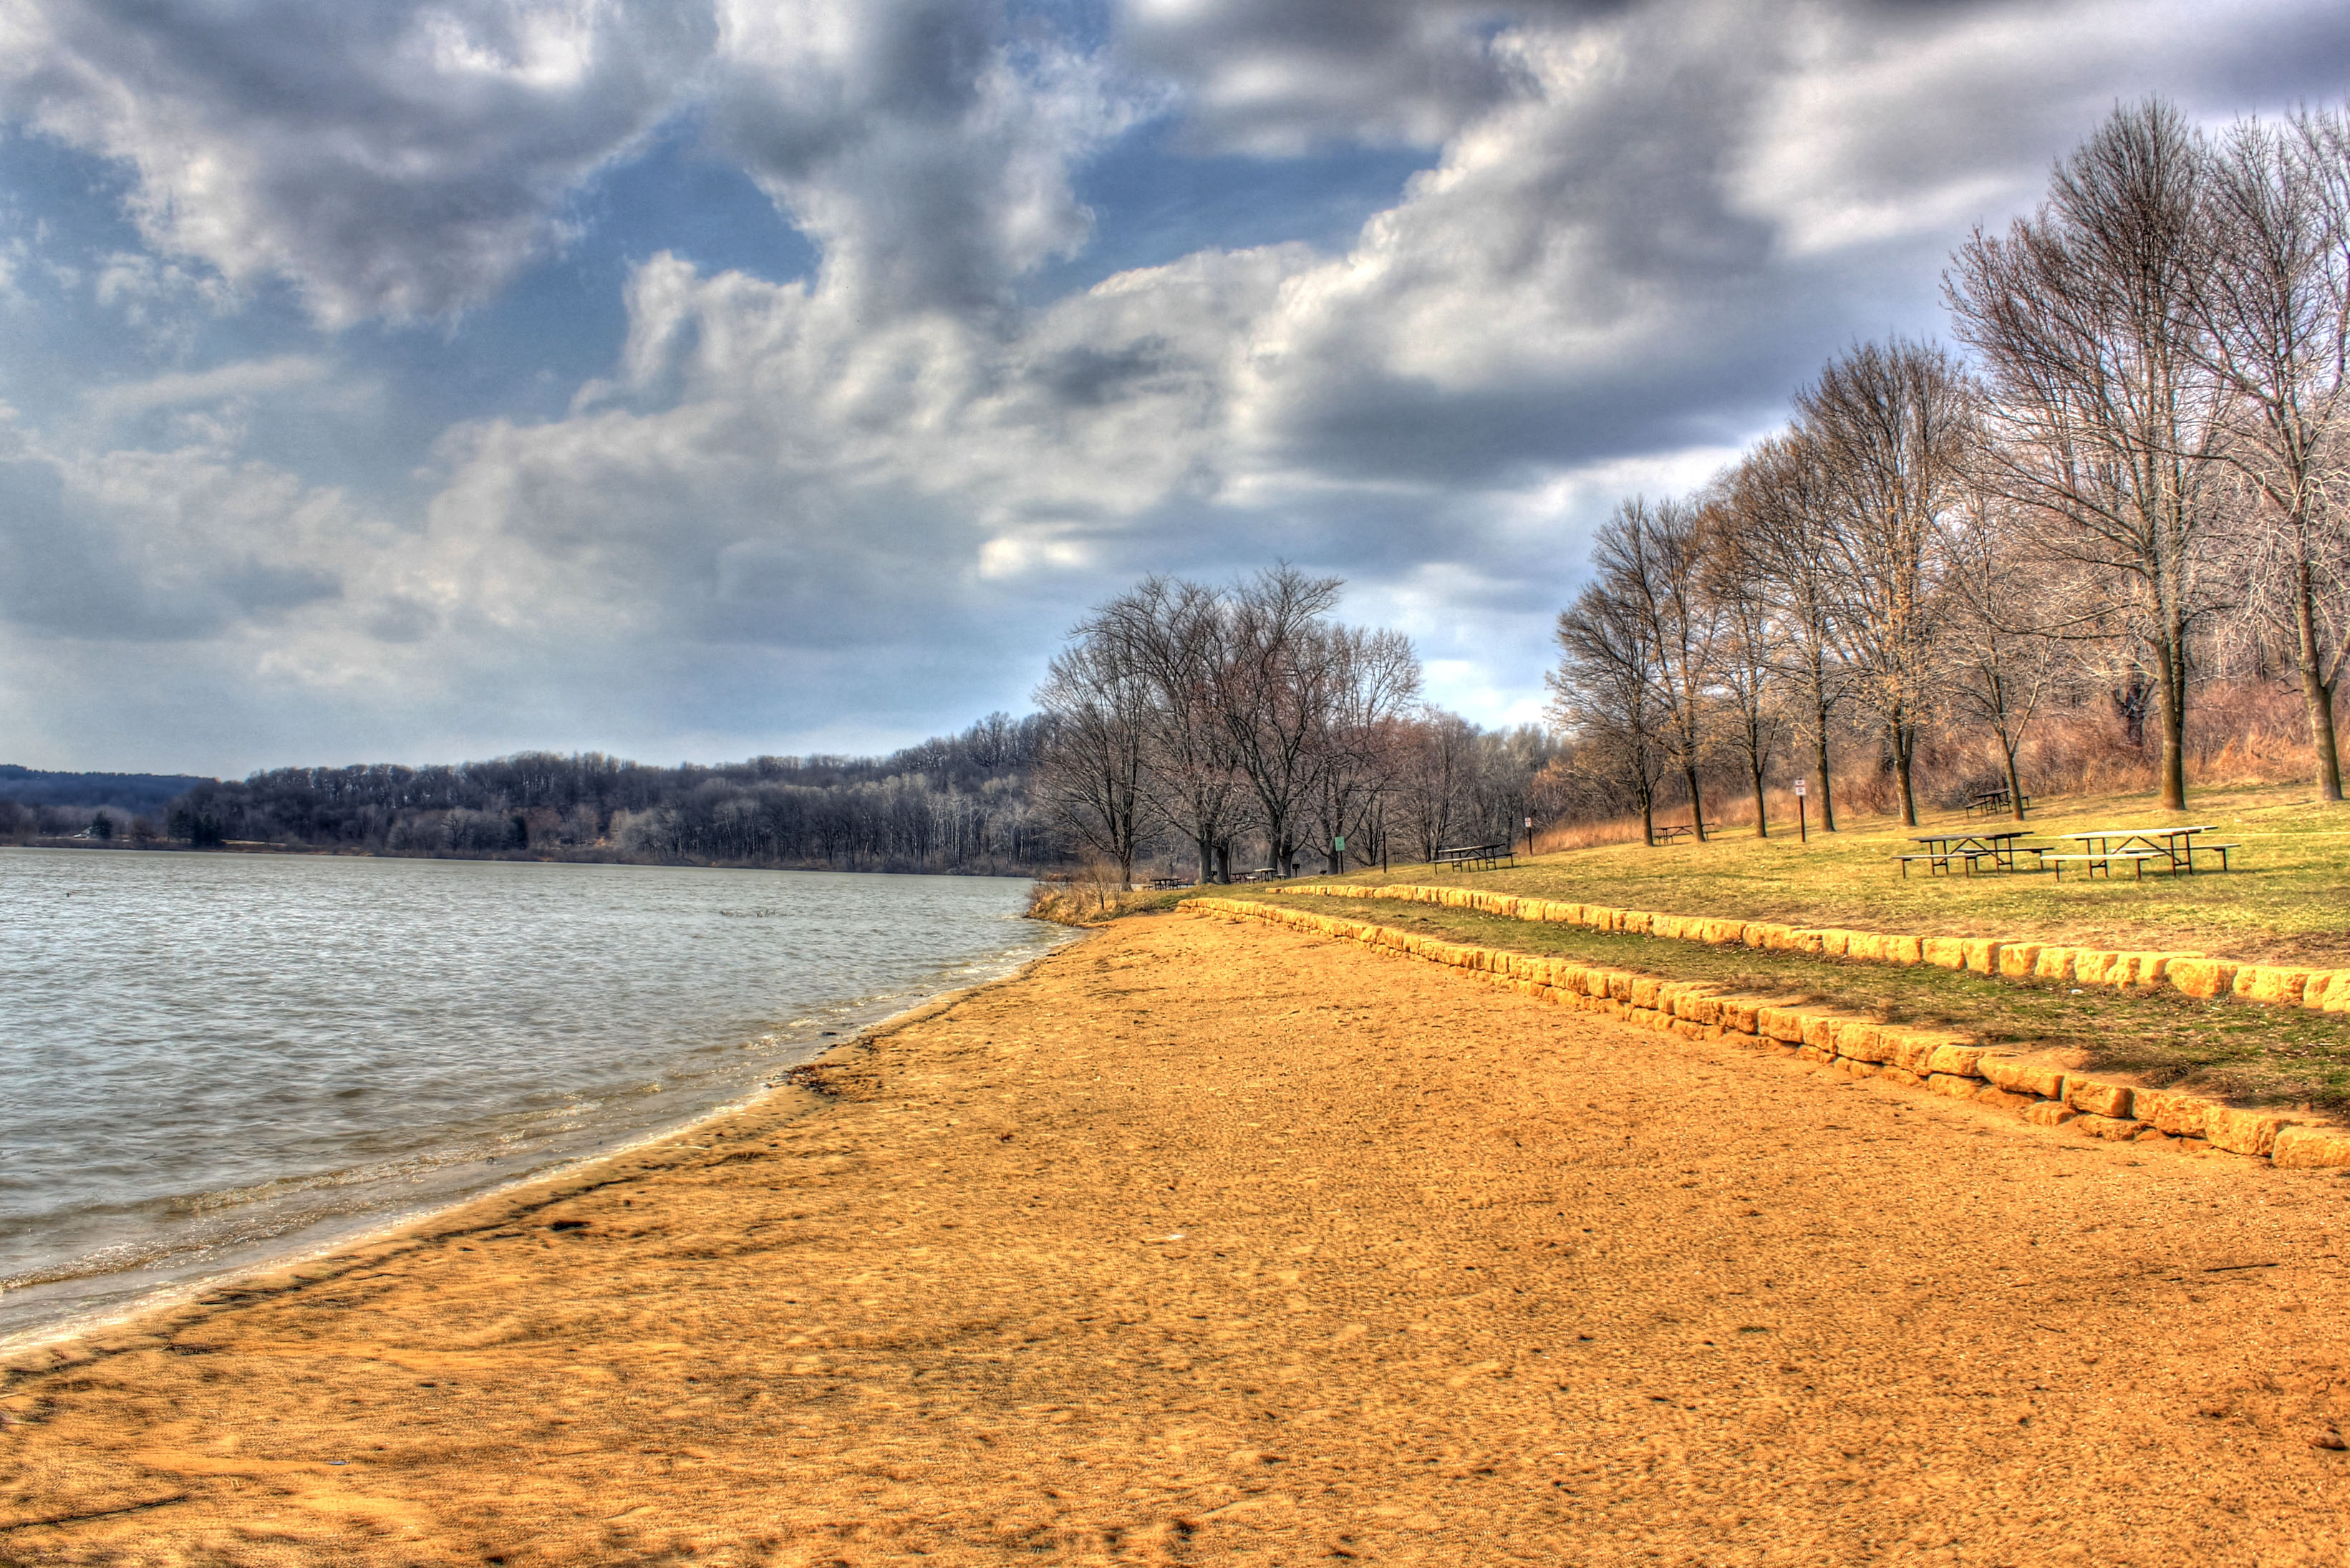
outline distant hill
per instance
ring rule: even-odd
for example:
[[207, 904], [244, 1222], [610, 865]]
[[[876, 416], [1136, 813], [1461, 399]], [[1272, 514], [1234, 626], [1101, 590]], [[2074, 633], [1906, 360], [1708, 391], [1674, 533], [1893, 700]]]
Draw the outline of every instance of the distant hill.
[[29, 805], [83, 807], [112, 806], [137, 815], [159, 818], [169, 802], [197, 785], [215, 781], [192, 775], [160, 775], [135, 774], [54, 772], [29, 769], [15, 764], [0, 764], [0, 798]]

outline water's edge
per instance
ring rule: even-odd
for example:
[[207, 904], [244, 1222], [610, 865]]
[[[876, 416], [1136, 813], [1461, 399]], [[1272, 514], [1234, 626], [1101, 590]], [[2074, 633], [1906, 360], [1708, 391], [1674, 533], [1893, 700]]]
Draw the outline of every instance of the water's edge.
[[952, 1006], [962, 999], [1022, 981], [1031, 970], [1096, 932], [1089, 929], [1066, 928], [1051, 945], [1003, 975], [931, 995], [780, 1066], [775, 1077], [752, 1092], [703, 1109], [671, 1127], [629, 1137], [619, 1144], [514, 1177], [493, 1187], [432, 1202], [391, 1216], [375, 1215], [331, 1236], [302, 1235], [286, 1250], [244, 1260], [224, 1269], [170, 1282], [122, 1302], [0, 1335], [0, 1356], [9, 1356], [118, 1330], [238, 1282], [277, 1273], [358, 1249], [389, 1243], [466, 1209], [512, 1200], [531, 1189], [573, 1179], [596, 1167], [754, 1108], [786, 1087], [791, 1072], [837, 1053], [868, 1044]]

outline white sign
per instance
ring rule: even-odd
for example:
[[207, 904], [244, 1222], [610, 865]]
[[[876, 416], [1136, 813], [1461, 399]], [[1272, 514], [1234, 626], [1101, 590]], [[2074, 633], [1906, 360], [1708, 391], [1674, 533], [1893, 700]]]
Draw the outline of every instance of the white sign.
[[1794, 794], [1799, 798], [1806, 796], [1807, 779], [1799, 778], [1794, 782]]

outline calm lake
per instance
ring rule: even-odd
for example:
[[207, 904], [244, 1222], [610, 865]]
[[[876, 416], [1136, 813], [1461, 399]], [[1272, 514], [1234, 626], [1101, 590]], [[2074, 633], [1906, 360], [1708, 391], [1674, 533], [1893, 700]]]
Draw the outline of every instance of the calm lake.
[[840, 1035], [937, 992], [1006, 973], [1069, 933], [1020, 919], [1027, 887], [1011, 879], [296, 857], [3, 849], [0, 862], [0, 1337], [125, 1304], [159, 1287], [310, 1248], [686, 1122], [756, 1090]]

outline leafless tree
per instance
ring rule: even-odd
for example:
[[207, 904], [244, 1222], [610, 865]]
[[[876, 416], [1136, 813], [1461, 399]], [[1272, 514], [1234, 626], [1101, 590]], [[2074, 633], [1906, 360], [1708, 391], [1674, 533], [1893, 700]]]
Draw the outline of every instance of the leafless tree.
[[1834, 719], [1849, 696], [1850, 675], [1838, 656], [1832, 621], [1838, 595], [1825, 537], [1830, 522], [1826, 476], [1814, 443], [1791, 435], [1764, 440], [1735, 465], [1721, 485], [1727, 535], [1724, 544], [1744, 556], [1746, 580], [1768, 593], [1775, 614], [1780, 677], [1789, 688], [1790, 701], [1800, 708], [1817, 776], [1817, 799], [1824, 831], [1836, 832], [1831, 769]]
[[1302, 812], [1310, 808], [1321, 759], [1317, 753], [1334, 676], [1323, 619], [1337, 600], [1340, 578], [1310, 576], [1284, 563], [1260, 573], [1233, 591], [1228, 619], [1228, 651], [1220, 680], [1219, 705], [1238, 765], [1253, 791], [1271, 866], [1278, 875], [1287, 875], [1295, 855]]
[[1344, 838], [1366, 847], [1386, 791], [1392, 785], [1402, 761], [1399, 730], [1408, 709], [1419, 694], [1421, 676], [1418, 658], [1408, 638], [1396, 631], [1325, 626], [1317, 632], [1324, 644], [1320, 658], [1326, 670], [1326, 699], [1321, 709], [1315, 749], [1318, 822], [1331, 875], [1343, 872]]
[[1785, 738], [1779, 688], [1781, 630], [1762, 563], [1746, 545], [1734, 508], [1719, 494], [1702, 507], [1701, 556], [1705, 566], [1701, 590], [1715, 607], [1719, 628], [1713, 668], [1713, 693], [1730, 750], [1737, 754], [1752, 787], [1758, 837], [1769, 836], [1765, 781], [1771, 762]]
[[1438, 850], [1452, 842], [1450, 834], [1463, 807], [1478, 762], [1476, 729], [1456, 714], [1430, 712], [1417, 717], [1404, 727], [1400, 760], [1393, 797], [1393, 818], [1419, 861], [1432, 861]]
[[1939, 347], [1897, 338], [1886, 345], [1864, 344], [1825, 367], [1819, 379], [1796, 396], [1797, 436], [1819, 463], [1826, 526], [1820, 531], [1832, 603], [1826, 627], [1865, 705], [1876, 719], [1894, 767], [1904, 823], [1917, 824], [1913, 769], [1917, 738], [1933, 706], [1940, 545], [1946, 521], [1963, 503], [1979, 431], [1975, 392], [1958, 359]]
[[1199, 883], [1229, 879], [1230, 844], [1238, 829], [1247, 788], [1240, 769], [1232, 730], [1218, 701], [1229, 657], [1229, 601], [1218, 589], [1155, 575], [1097, 609], [1079, 629], [1080, 637], [1098, 636], [1115, 641], [1123, 660], [1149, 687], [1141, 785], [1156, 815], [1191, 840], [1196, 852]]
[[1970, 494], [1965, 515], [1952, 525], [1946, 546], [1946, 612], [1950, 618], [1950, 634], [1944, 640], [1947, 692], [1953, 708], [1990, 727], [2002, 750], [2012, 818], [2020, 823], [2026, 819], [2025, 793], [2016, 760], [2026, 733], [2056, 688], [2062, 668], [2062, 644], [2019, 627], [2018, 608], [2046, 587], [2028, 552], [2017, 546], [2015, 519], [1998, 496], [1979, 487]]
[[1672, 760], [1668, 733], [1670, 717], [1661, 700], [1660, 654], [1655, 643], [1651, 618], [1641, 605], [1604, 579], [1585, 588], [1556, 625], [1561, 660], [1548, 677], [1554, 719], [1575, 744], [1577, 766], [1601, 769], [1628, 794], [1640, 812], [1645, 844], [1654, 846], [1657, 793]]
[[1130, 885], [1137, 852], [1151, 824], [1150, 804], [1144, 788], [1144, 768], [1150, 725], [1151, 688], [1118, 637], [1097, 628], [1081, 629], [1053, 662], [1035, 699], [1055, 722], [1038, 770], [1039, 795], [1052, 816], [1081, 846], [1117, 867], [1121, 887]]
[[1677, 498], [1653, 503], [1637, 495], [1621, 503], [1594, 540], [1593, 566], [1607, 592], [1640, 623], [1642, 638], [1654, 655], [1651, 675], [1665, 723], [1658, 733], [1684, 779], [1697, 837], [1705, 837], [1700, 774], [1706, 745], [1705, 697], [1719, 625], [1718, 607], [1705, 592], [1699, 508]]
[[2334, 711], [2334, 687], [2350, 652], [2350, 499], [2343, 491], [2350, 421], [2350, 122], [2341, 112], [2304, 112], [2282, 126], [2247, 119], [2234, 126], [2212, 160], [2205, 204], [2210, 258], [2191, 278], [2208, 335], [2200, 342], [2210, 370], [2230, 393], [2228, 456], [2254, 499], [2256, 524], [2246, 539], [2247, 608], [2286, 643], [2302, 684], [2322, 799], [2344, 799]]
[[2054, 619], [2046, 629], [2062, 634], [2101, 624], [2123, 626], [2149, 650], [2161, 737], [2160, 791], [2164, 806], [2183, 806], [2189, 638], [2199, 618], [2216, 607], [2208, 550], [2228, 389], [2214, 374], [2198, 274], [2211, 265], [2203, 217], [2210, 160], [2206, 147], [2172, 106], [2154, 100], [2117, 109], [2089, 140], [2055, 168], [2047, 202], [2001, 236], [1978, 230], [1956, 254], [1944, 283], [1959, 336], [1976, 353], [1993, 389], [1995, 476], [2003, 492], [2045, 522], [2049, 545], [2092, 570], [2082, 579], [2111, 593]]

